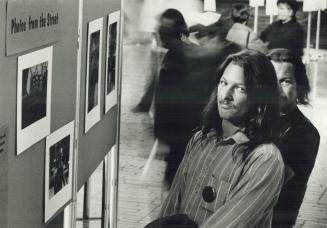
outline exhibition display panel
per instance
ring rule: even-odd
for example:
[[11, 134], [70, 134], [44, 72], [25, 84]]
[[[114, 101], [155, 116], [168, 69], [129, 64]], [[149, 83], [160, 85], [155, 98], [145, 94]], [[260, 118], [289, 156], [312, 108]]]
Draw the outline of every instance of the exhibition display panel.
[[[117, 142], [120, 84], [121, 26], [120, 19], [121, 1], [89, 0], [70, 1], [52, 0], [0, 0], [0, 7], [0, 37], [0, 66], [1, 70], [0, 97], [1, 108], [0, 123], [0, 201], [0, 227], [26, 227], [37, 228], [64, 227], [64, 208], [70, 204], [73, 212], [76, 202], [76, 192], [83, 186], [99, 163], [104, 160]], [[70, 221], [76, 220], [76, 214], [71, 213]]]

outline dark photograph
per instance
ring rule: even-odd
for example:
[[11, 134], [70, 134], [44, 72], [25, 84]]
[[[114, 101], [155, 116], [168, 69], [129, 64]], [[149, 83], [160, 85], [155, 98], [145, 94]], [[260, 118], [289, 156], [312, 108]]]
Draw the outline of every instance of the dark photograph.
[[117, 22], [110, 24], [109, 27], [109, 44], [108, 42], [109, 48], [109, 52], [107, 58], [108, 58], [107, 81], [107, 89], [106, 94], [108, 95], [109, 93], [115, 89], [116, 73], [116, 61], [117, 55], [116, 57], [117, 43]]
[[68, 184], [69, 176], [69, 165], [70, 135], [69, 135], [64, 138], [55, 144], [50, 147], [49, 174], [49, 199], [50, 199], [59, 192], [62, 188]]
[[98, 99], [99, 75], [99, 47], [100, 35], [100, 31], [96, 31], [90, 35], [89, 59], [89, 67], [88, 96], [88, 112], [90, 112], [98, 103]]
[[48, 62], [44, 62], [39, 64], [38, 64], [23, 70], [22, 75], [23, 75], [22, 80], [22, 129], [23, 129], [46, 116], [47, 85]]

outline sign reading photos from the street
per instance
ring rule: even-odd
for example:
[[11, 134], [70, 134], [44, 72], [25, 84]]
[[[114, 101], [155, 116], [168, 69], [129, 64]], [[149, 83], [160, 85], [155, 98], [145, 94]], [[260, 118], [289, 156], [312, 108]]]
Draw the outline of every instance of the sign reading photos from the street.
[[7, 56], [51, 43], [60, 40], [60, 28], [62, 23], [61, 12], [61, 0], [20, 0], [11, 0], [7, 1], [6, 10], [6, 54]]
[[50, 118], [51, 100], [52, 68], [53, 48], [52, 46], [18, 57], [17, 90], [17, 155], [18, 155], [37, 142], [48, 135], [50, 132]]
[[74, 132], [74, 120], [54, 132], [46, 138], [46, 148], [45, 171], [45, 204], [44, 217], [45, 223], [61, 208], [68, 202], [72, 199], [72, 168], [73, 170], [72, 161], [73, 152]]
[[102, 45], [102, 38], [103, 22], [103, 18], [100, 18], [89, 22], [88, 27], [87, 57], [86, 82], [86, 91], [85, 114], [85, 133], [100, 120], [100, 99], [101, 77], [101, 67]]
[[120, 18], [120, 11], [116, 11], [108, 15], [107, 39], [106, 67], [105, 88], [105, 113], [107, 113], [113, 106], [117, 104], [117, 84], [118, 78], [119, 62], [119, 50]]

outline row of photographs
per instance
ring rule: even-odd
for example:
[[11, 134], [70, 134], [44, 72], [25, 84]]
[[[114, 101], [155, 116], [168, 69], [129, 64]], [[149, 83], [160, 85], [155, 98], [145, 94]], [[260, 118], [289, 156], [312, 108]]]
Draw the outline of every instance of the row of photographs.
[[[18, 57], [17, 92], [17, 156], [37, 142], [50, 134], [51, 95], [52, 81], [52, 69], [53, 47], [51, 46]], [[100, 121], [101, 74], [102, 39], [103, 25], [103, 18], [99, 18], [88, 23], [88, 36], [87, 45], [86, 68], [85, 125], [84, 132], [87, 133], [96, 123]], [[117, 91], [118, 71], [119, 67], [118, 63], [119, 37], [120, 32], [119, 29], [120, 11], [116, 11], [108, 15], [106, 62], [105, 91], [104, 112], [107, 113], [111, 108], [117, 104]]]
[[[44, 188], [45, 196], [44, 222], [49, 221], [58, 211], [61, 208], [71, 200], [72, 196], [72, 164], [74, 133], [74, 120], [50, 134], [50, 119], [52, 76], [53, 47], [51, 46], [18, 57], [17, 92], [17, 155], [21, 154], [28, 148], [40, 140], [46, 137], [45, 174], [45, 184]], [[88, 34], [86, 64], [86, 83], [85, 110], [85, 133], [100, 120], [100, 109], [101, 67], [103, 18], [99, 18], [88, 23]], [[118, 52], [120, 20], [120, 11], [116, 11], [108, 15], [107, 40], [106, 65], [105, 88], [105, 107], [104, 112], [106, 113], [117, 104], [117, 97], [118, 63], [119, 59]]]
[[[88, 32], [88, 44], [87, 48], [88, 52], [87, 59], [86, 94], [85, 119], [85, 133], [100, 120], [100, 98], [101, 72], [102, 40], [102, 36], [103, 18], [99, 18], [89, 23]], [[105, 112], [108, 112], [117, 102], [117, 78], [119, 66], [118, 63], [118, 46], [117, 46], [119, 39], [119, 24], [120, 12], [116, 11], [108, 16], [107, 41], [106, 65], [105, 100]]]

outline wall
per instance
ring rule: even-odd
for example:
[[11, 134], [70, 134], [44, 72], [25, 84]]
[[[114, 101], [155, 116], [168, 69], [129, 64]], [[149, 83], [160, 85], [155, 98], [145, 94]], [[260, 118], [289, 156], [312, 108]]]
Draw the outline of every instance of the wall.
[[[112, 145], [115, 144], [116, 138], [117, 120], [117, 106], [115, 106], [104, 115], [104, 92], [101, 93], [100, 104], [101, 109], [100, 110], [101, 116], [100, 121], [95, 125], [84, 135], [85, 104], [85, 91], [87, 51], [86, 48], [87, 46], [88, 22], [98, 18], [103, 17], [102, 48], [102, 63], [101, 82], [105, 82], [105, 67], [107, 31], [107, 18], [108, 14], [120, 9], [120, 0], [111, 1], [103, 0], [85, 0], [83, 8], [84, 9], [83, 14], [82, 46], [81, 87], [80, 86], [81, 91], [80, 120], [78, 169], [79, 170], [78, 177], [78, 189], [80, 189], [109, 151]], [[104, 87], [104, 83], [101, 83], [101, 91], [105, 91]]]
[[[0, 227], [27, 228], [58, 227], [62, 224], [63, 216], [59, 210], [59, 215], [47, 224], [44, 224], [44, 200], [45, 138], [38, 142], [18, 156], [16, 154], [16, 104], [17, 62], [18, 56], [40, 49], [41, 47], [36, 48], [14, 55], [5, 57], [5, 48], [6, 10], [6, 1], [12, 0], [0, 0], [0, 106], [0, 129], [3, 125], [8, 127], [8, 152], [0, 155]], [[87, 22], [99, 17], [104, 17], [102, 64], [102, 81], [104, 80], [107, 14], [120, 8], [120, 1], [90, 0], [85, 0], [84, 4], [82, 58], [81, 82], [80, 129], [79, 135], [80, 139], [79, 144], [78, 188], [81, 187], [109, 150], [116, 140], [117, 116], [117, 110], [116, 106], [105, 115], [101, 109], [101, 119], [85, 136], [84, 131], [84, 109], [86, 66]], [[66, 0], [60, 1], [61, 7], [61, 20], [60, 41], [49, 44], [53, 46], [52, 100], [51, 111], [51, 132], [52, 132], [69, 122], [75, 119], [76, 81], [76, 73], [78, 40], [78, 0]], [[101, 96], [101, 104], [103, 108], [104, 92]], [[101, 91], [105, 90], [102, 83]]]

